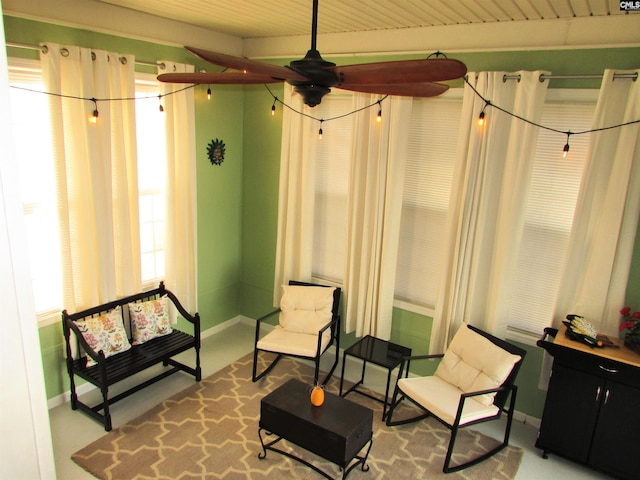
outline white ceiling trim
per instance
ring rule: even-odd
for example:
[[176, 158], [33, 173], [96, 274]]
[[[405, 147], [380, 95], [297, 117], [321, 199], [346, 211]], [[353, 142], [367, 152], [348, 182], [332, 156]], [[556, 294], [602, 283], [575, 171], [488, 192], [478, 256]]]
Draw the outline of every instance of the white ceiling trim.
[[[317, 47], [323, 56], [357, 56], [394, 54], [431, 53], [438, 50], [446, 52], [537, 50], [588, 48], [640, 47], [640, 15], [629, 16], [586, 17], [565, 19], [517, 21], [493, 23], [438, 26], [418, 28], [348, 33], [322, 34], [317, 37]], [[310, 35], [302, 35], [244, 40], [244, 55], [250, 58], [301, 58], [310, 46]]]

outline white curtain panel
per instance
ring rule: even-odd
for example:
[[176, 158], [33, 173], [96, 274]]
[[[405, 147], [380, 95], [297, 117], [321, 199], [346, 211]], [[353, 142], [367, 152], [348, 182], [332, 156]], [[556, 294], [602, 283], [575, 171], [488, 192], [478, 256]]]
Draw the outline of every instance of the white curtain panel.
[[[46, 91], [56, 95], [49, 95], [59, 204], [63, 278], [63, 307], [73, 311], [99, 304], [140, 289], [140, 250], [138, 234], [137, 188], [134, 102], [112, 102], [99, 99], [129, 98], [134, 96], [135, 82], [133, 56], [49, 43], [47, 52], [40, 55]], [[98, 123], [92, 124], [88, 120], [96, 108], [99, 113]], [[98, 98], [96, 103], [84, 99]]]
[[[165, 285], [176, 295], [187, 310], [191, 312], [197, 311], [197, 204], [194, 89], [161, 82], [161, 101], [164, 109], [167, 146], [167, 165], [165, 247]], [[165, 68], [157, 73], [175, 72], [180, 73], [194, 72], [194, 66], [165, 61], [161, 61]]]
[[344, 290], [345, 326], [346, 333], [353, 332], [359, 337], [369, 334], [386, 340], [390, 338], [399, 235], [408, 130], [407, 126], [411, 112], [411, 99], [406, 97], [390, 97], [383, 102], [383, 119], [380, 124], [376, 122], [371, 109], [366, 109], [367, 105], [375, 104], [379, 97], [358, 94], [354, 96], [354, 110], [365, 109], [353, 116], [354, 126], [354, 143], [351, 167], [347, 223], [348, 227]]
[[295, 112], [304, 112], [305, 108], [301, 96], [294, 93], [292, 86], [286, 84], [284, 88], [284, 104], [292, 107], [283, 109], [283, 119], [279, 187], [278, 212], [278, 222], [273, 305], [279, 307], [281, 294], [281, 285], [285, 284], [291, 279], [305, 281], [311, 280], [312, 268], [313, 230], [315, 191], [314, 187], [315, 175], [315, 144], [318, 140], [318, 122], [308, 117]]
[[[491, 106], [485, 109], [487, 124], [483, 127], [478, 127], [478, 118], [486, 103], [467, 85], [465, 89], [460, 134], [446, 232], [445, 258], [432, 330], [430, 348], [432, 352], [442, 352], [464, 320], [504, 338], [507, 323], [506, 312], [511, 292], [513, 259], [517, 257], [529, 181], [532, 169], [537, 129]], [[507, 111], [536, 122], [540, 119], [548, 82], [539, 82], [540, 72], [518, 72], [520, 81], [504, 81], [505, 72], [469, 72], [469, 81], [482, 97]]]
[[[567, 313], [582, 314], [599, 332], [618, 337], [620, 320], [619, 310], [624, 307], [625, 294], [640, 211], [640, 124], [637, 123], [592, 133], [570, 241], [570, 245], [554, 321], [558, 326]], [[640, 119], [640, 80], [614, 78], [614, 71], [606, 69], [599, 94], [593, 128], [599, 129]], [[635, 70], [636, 75], [640, 74], [640, 70]]]

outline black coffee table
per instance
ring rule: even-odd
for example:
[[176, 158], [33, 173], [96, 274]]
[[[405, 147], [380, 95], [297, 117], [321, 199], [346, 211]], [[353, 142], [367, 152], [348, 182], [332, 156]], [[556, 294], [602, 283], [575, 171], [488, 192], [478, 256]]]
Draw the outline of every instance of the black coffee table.
[[[367, 335], [351, 346], [344, 351], [343, 356], [342, 371], [340, 385], [340, 395], [345, 396], [352, 392], [356, 392], [380, 402], [383, 403], [383, 409], [382, 420], [385, 420], [389, 403], [389, 391], [392, 371], [399, 366], [398, 378], [402, 377], [404, 370], [405, 378], [409, 374], [409, 360], [407, 360], [405, 369], [404, 357], [410, 356], [412, 352], [410, 348]], [[383, 367], [387, 369], [387, 380], [384, 401], [364, 391], [357, 388], [363, 384], [367, 362], [370, 362]], [[361, 376], [360, 380], [356, 383], [343, 394], [343, 387], [346, 359], [348, 355], [363, 360]]]
[[[362, 471], [370, 470], [366, 463], [372, 443], [372, 410], [326, 391], [324, 405], [317, 407], [310, 403], [310, 386], [296, 379], [292, 379], [262, 398], [258, 433], [263, 450], [257, 457], [264, 459], [268, 450], [274, 451], [305, 464], [326, 478], [333, 479], [330, 475], [311, 463], [287, 451], [274, 447], [278, 442], [284, 439], [340, 466], [343, 472], [342, 479], [346, 478], [349, 472], [360, 464]], [[265, 443], [263, 433], [276, 435], [274, 439]], [[365, 448], [364, 455], [359, 453]]]

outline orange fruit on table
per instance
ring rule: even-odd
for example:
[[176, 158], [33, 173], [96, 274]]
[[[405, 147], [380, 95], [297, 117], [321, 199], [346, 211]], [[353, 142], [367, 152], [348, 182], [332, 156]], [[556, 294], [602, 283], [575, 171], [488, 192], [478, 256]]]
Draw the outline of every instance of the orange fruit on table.
[[311, 391], [310, 400], [313, 406], [321, 406], [324, 402], [325, 397], [324, 390], [322, 386], [314, 386]]

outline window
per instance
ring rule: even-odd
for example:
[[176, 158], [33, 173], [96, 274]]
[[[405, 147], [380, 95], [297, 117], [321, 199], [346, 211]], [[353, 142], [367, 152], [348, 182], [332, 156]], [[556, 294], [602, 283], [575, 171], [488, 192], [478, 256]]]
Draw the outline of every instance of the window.
[[[510, 329], [538, 335], [551, 324], [567, 250], [579, 190], [586, 158], [589, 134], [571, 135], [570, 151], [566, 159], [562, 159], [562, 150], [567, 137], [540, 128], [536, 150], [531, 185], [528, 196], [524, 228], [517, 266], [514, 293], [508, 316]], [[564, 131], [570, 128], [574, 131], [586, 131], [591, 129], [598, 94], [597, 90], [581, 90], [549, 89], [540, 124]]]
[[23, 197], [23, 208], [30, 261], [36, 311], [41, 314], [55, 312], [57, 319], [62, 305], [62, 291], [60, 253], [57, 222], [58, 214], [57, 209], [54, 168], [47, 96], [39, 92], [44, 91], [39, 62], [11, 59], [9, 75], [11, 87], [10, 96], [15, 138], [16, 158], [19, 165], [20, 187]]
[[426, 99], [414, 99], [409, 129], [409, 140], [405, 177], [395, 291], [396, 298], [431, 309], [435, 306], [440, 273], [443, 261], [447, 217], [462, 105], [462, 89], [452, 89], [441, 97]]
[[[11, 87], [10, 94], [16, 144], [16, 155], [20, 170], [21, 188], [36, 310], [42, 324], [57, 322], [62, 304], [62, 284], [54, 165], [51, 153], [52, 140], [49, 126], [48, 99], [42, 81], [39, 61], [9, 58], [9, 78]], [[154, 75], [136, 73], [136, 117], [139, 181], [139, 203], [142, 281], [147, 285], [153, 285], [164, 276], [164, 241], [166, 157], [164, 135], [164, 119], [158, 112], [158, 101], [159, 87]]]
[[[314, 246], [312, 264], [312, 277], [340, 283], [344, 280], [344, 268], [347, 233], [347, 210], [351, 152], [352, 148], [352, 119], [348, 116], [334, 120], [323, 125], [324, 138], [316, 142], [315, 210], [314, 225]], [[322, 104], [316, 107], [313, 115], [322, 118], [333, 118], [352, 111], [352, 95], [335, 92], [323, 99]]]
[[142, 281], [150, 287], [164, 277], [165, 196], [166, 174], [166, 149], [164, 140], [164, 116], [158, 114], [158, 104], [157, 100], [160, 90], [155, 75], [137, 73], [136, 78], [136, 135], [137, 139], [139, 202]]
[[[397, 307], [433, 316], [444, 253], [443, 249], [462, 103], [462, 89], [451, 89], [446, 95], [431, 99], [414, 99], [409, 129], [409, 141], [404, 190], [395, 292]], [[508, 318], [511, 333], [537, 334], [551, 322], [560, 281], [584, 166], [589, 135], [572, 135], [569, 156], [563, 160], [561, 152], [567, 137], [541, 128], [536, 148], [531, 187], [528, 196], [525, 223], [516, 271], [515, 292]], [[332, 129], [317, 146], [316, 216], [315, 220], [313, 270], [319, 277], [342, 282], [344, 273], [346, 217], [349, 165], [351, 150], [351, 121]], [[541, 124], [561, 130], [585, 131], [591, 128], [598, 91], [591, 90], [549, 89], [544, 108]], [[328, 118], [333, 114], [349, 111], [349, 97], [333, 95], [323, 100], [321, 117]]]

